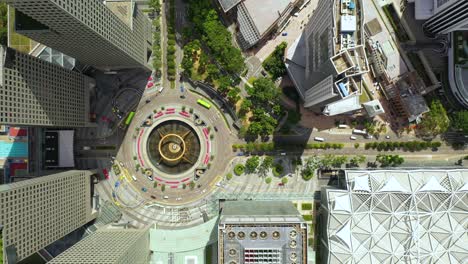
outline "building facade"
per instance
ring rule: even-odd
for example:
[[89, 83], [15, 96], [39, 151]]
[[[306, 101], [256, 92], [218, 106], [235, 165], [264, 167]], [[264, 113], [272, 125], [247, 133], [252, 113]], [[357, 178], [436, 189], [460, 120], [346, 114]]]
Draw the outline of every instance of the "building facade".
[[300, 214], [291, 202], [281, 201], [275, 201], [274, 203], [270, 201], [237, 201], [224, 203], [218, 226], [218, 264], [245, 263], [295, 264], [307, 264], [307, 225]]
[[32, 126], [82, 127], [87, 125], [89, 110], [89, 88], [93, 85], [94, 80], [80, 73], [65, 69], [59, 66], [9, 48], [0, 47], [0, 124]]
[[465, 263], [468, 258], [467, 244], [468, 194], [468, 169], [443, 170], [439, 169], [418, 169], [416, 170], [348, 170], [345, 174], [344, 190], [323, 186], [319, 223], [321, 227], [320, 236], [321, 255], [322, 263], [358, 263], [362, 264], [399, 263]]
[[95, 215], [93, 212], [91, 186], [91, 171], [68, 171], [51, 175], [9, 184], [0, 185], [0, 225], [3, 225], [3, 232], [4, 246], [9, 251], [4, 256], [3, 263], [7, 263], [6, 255], [15, 256], [18, 261], [29, 256], [94, 219]]
[[[147, 67], [148, 55], [152, 45], [151, 22], [143, 13], [139, 11], [134, 3], [130, 3], [126, 6], [115, 7], [114, 11], [102, 1], [90, 0], [81, 1], [61, 0], [48, 0], [44, 1], [28, 0], [7, 0], [6, 2], [16, 9], [15, 24], [16, 31], [36, 41], [72, 57], [85, 64], [106, 68]], [[110, 0], [109, 5], [114, 4]]]
[[315, 10], [301, 35], [289, 48], [286, 55], [286, 68], [299, 94], [304, 102], [304, 106], [316, 112], [331, 116], [353, 112], [362, 108], [359, 98], [362, 92], [363, 80], [362, 76], [370, 71], [363, 42], [364, 38], [361, 1], [320, 0]]
[[437, 0], [427, 1], [415, 0], [415, 15], [416, 19], [427, 19], [423, 26], [425, 33], [432, 36], [434, 35], [445, 34], [459, 30], [468, 30], [468, 8], [468, 1], [462, 0]]
[[95, 263], [106, 264], [145, 264], [149, 263], [150, 250], [149, 249], [149, 243], [150, 237], [148, 228], [140, 230], [132, 229], [105, 229], [96, 231], [95, 233], [85, 238], [47, 263], [56, 264], [91, 264]]

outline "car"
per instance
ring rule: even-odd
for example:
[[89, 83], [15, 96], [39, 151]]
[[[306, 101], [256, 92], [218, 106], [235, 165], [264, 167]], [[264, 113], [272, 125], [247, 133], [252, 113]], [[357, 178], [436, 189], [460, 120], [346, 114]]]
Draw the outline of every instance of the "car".
[[147, 188], [143, 187], [141, 189], [143, 192], [147, 192]]
[[298, 14], [297, 12], [293, 14], [294, 17], [298, 17], [299, 16], [299, 12]]
[[91, 150], [91, 147], [89, 146], [83, 146], [83, 150]]
[[217, 133], [218, 132], [218, 128], [215, 126], [214, 125], [214, 129]]
[[350, 136], [351, 141], [352, 140], [356, 140], [357, 138], [354, 136]]
[[205, 193], [206, 191], [206, 189], [202, 190], [202, 193]]
[[282, 156], [285, 156], [287, 154], [284, 152], [279, 154]]
[[105, 168], [102, 170], [105, 177], [105, 179], [109, 179], [110, 175], [109, 177], [109, 173], [107, 169]]
[[163, 199], [168, 199], [170, 198], [166, 195], [167, 196], [163, 196]]
[[149, 196], [153, 199], [157, 199], [157, 197], [153, 195]]
[[147, 176], [150, 181], [153, 181], [154, 180], [152, 176]]
[[219, 182], [217, 183], [216, 184], [217, 187], [222, 187], [221, 182]]
[[278, 186], [284, 186], [284, 184], [282, 183], [278, 183]]
[[137, 177], [136, 179], [135, 175], [133, 175], [131, 176], [134, 181], [137, 181]]
[[149, 103], [152, 101], [149, 99], [148, 99], [144, 102]]
[[119, 162], [120, 166], [123, 167], [124, 167], [124, 166], [123, 162]]
[[386, 139], [390, 139], [390, 136], [386, 135], [388, 136], [385, 136]]
[[289, 35], [288, 34], [287, 32], [284, 32], [280, 35], [285, 36]]
[[183, 198], [180, 197], [176, 198], [176, 201], [181, 201], [182, 199]]
[[374, 137], [371, 135], [365, 135], [364, 137], [367, 139], [371, 139]]

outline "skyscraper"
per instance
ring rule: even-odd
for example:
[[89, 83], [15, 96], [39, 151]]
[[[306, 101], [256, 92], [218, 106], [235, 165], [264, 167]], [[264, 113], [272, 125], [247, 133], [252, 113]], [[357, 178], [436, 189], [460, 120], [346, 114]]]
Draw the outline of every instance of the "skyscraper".
[[362, 75], [370, 71], [364, 48], [362, 9], [361, 1], [320, 0], [312, 16], [301, 35], [287, 51], [286, 60], [286, 68], [297, 90], [304, 102], [305, 107], [329, 116], [352, 112], [362, 108], [358, 97], [362, 92], [363, 80]]
[[90, 78], [77, 72], [65, 69], [59, 66], [9, 48], [0, 47], [0, 124], [40, 126], [73, 127], [82, 127], [86, 125], [89, 113], [89, 89], [94, 81]]
[[[16, 255], [17, 261], [25, 258], [94, 219], [95, 215], [92, 208], [91, 177], [92, 173], [88, 171], [79, 171], [74, 170], [0, 186], [0, 225], [3, 225], [3, 232], [4, 246], [9, 256]], [[3, 263], [7, 263], [5, 254]]]
[[29, 0], [7, 0], [6, 2], [16, 9], [15, 26], [17, 32], [45, 45], [58, 50], [76, 59], [82, 63], [105, 68], [146, 67], [148, 52], [151, 48], [152, 41], [151, 32], [151, 21], [141, 12], [137, 8], [133, 0], [126, 3], [109, 1], [106, 6], [105, 1], [89, 0], [76, 1], [66, 0], [47, 0], [43, 1]]
[[415, 15], [416, 19], [427, 20], [423, 26], [424, 31], [429, 35], [446, 34], [458, 30], [468, 30], [468, 1], [464, 0], [428, 0], [424, 1], [420, 0], [415, 0]]
[[91, 264], [95, 263], [118, 264], [145, 264], [149, 263], [150, 250], [149, 249], [149, 241], [150, 237], [148, 228], [140, 230], [136, 229], [102, 229], [87, 237], [68, 249], [48, 263], [55, 264]]

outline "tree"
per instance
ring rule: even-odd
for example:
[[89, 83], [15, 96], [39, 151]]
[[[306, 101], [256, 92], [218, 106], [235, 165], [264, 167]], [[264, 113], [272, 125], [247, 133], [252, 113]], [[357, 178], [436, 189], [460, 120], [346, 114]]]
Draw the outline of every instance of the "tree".
[[245, 166], [245, 171], [248, 173], [254, 173], [259, 165], [259, 157], [257, 156], [253, 156], [248, 159], [247, 160]]
[[360, 164], [365, 162], [366, 161], [366, 157], [363, 155], [359, 155], [357, 156], [353, 156], [349, 161], [350, 165], [354, 167], [358, 167], [359, 165]]
[[148, 6], [151, 8], [153, 8], [155, 12], [160, 13], [161, 9], [161, 6], [159, 0], [149, 0], [148, 2]]
[[287, 177], [283, 177], [281, 180], [282, 184], [287, 184], [288, 182], [288, 178]]
[[400, 155], [390, 155], [380, 154], [376, 156], [376, 161], [380, 163], [382, 167], [394, 166], [393, 167], [400, 165], [404, 162], [404, 158], [399, 156]]
[[279, 100], [280, 91], [277, 86], [273, 82], [273, 81], [267, 78], [257, 78], [253, 83], [253, 87], [248, 87], [247, 91], [251, 98], [250, 98], [255, 105], [259, 104], [264, 106], [271, 103], [273, 104]]
[[230, 76], [222, 75], [218, 80], [218, 92], [224, 95], [226, 93], [229, 91], [229, 87], [231, 86], [231, 81], [229, 77]]
[[442, 104], [439, 100], [433, 100], [430, 105], [430, 111], [424, 115], [419, 127], [421, 133], [426, 136], [435, 136], [446, 132], [450, 125], [450, 120], [447, 115], [446, 111]]
[[266, 176], [267, 173], [270, 168], [272, 167], [274, 158], [270, 156], [266, 156], [263, 160], [261, 164], [258, 168], [258, 173], [262, 176]]
[[272, 180], [272, 179], [273, 178], [269, 177], [265, 179], [266, 184], [270, 184]]
[[208, 64], [207, 67], [208, 79], [209, 77], [212, 81], [213, 80], [217, 79], [220, 73], [219, 69], [213, 64]]
[[230, 89], [227, 95], [230, 102], [233, 104], [237, 103], [238, 100], [240, 100], [240, 93], [241, 91], [239, 87], [235, 87], [231, 89]]
[[286, 74], [286, 68], [284, 62], [284, 58], [285, 50], [287, 46], [287, 42], [282, 42], [282, 43], [278, 45], [275, 49], [267, 58], [262, 64], [266, 71], [268, 71], [271, 75], [274, 80]]
[[8, 22], [7, 13], [7, 7], [6, 3], [0, 3], [0, 45], [4, 45], [5, 46], [7, 45], [8, 31], [7, 20]]
[[233, 176], [232, 173], [228, 173], [226, 176], [227, 181], [228, 180], [231, 180]]
[[453, 127], [458, 130], [464, 132], [462, 133], [468, 134], [468, 110], [462, 110], [464, 111], [460, 111], [453, 114], [451, 122]]

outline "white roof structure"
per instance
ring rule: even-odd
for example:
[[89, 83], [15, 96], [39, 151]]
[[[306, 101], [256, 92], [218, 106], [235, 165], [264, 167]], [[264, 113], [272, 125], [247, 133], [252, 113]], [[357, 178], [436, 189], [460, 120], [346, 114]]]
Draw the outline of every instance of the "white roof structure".
[[325, 248], [323, 258], [329, 263], [357, 263], [361, 264], [400, 263], [464, 263], [468, 258], [468, 169], [443, 170], [439, 169], [420, 169], [416, 170], [380, 170], [372, 171], [352, 170], [346, 171], [346, 182], [347, 190], [322, 188], [323, 228], [326, 228], [321, 238], [321, 244]]

